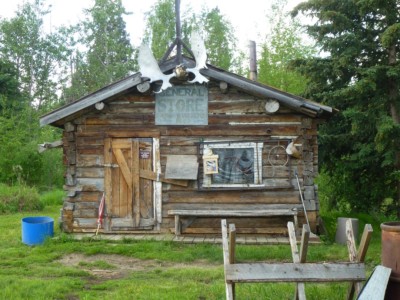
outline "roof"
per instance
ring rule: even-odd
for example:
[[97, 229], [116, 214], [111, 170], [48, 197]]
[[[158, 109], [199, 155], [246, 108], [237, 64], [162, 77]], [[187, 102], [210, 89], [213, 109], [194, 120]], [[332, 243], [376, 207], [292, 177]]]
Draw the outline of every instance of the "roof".
[[[337, 111], [331, 107], [320, 104], [257, 82], [251, 80], [208, 64], [206, 69], [201, 69], [201, 74], [215, 80], [223, 81], [245, 92], [255, 96], [268, 98], [277, 100], [282, 105], [309, 116], [313, 117], [328, 118]], [[140, 77], [142, 73], [138, 72], [123, 79], [113, 83], [95, 92], [85, 96], [75, 101], [50, 112], [40, 117], [40, 126], [49, 125], [60, 126], [76, 116], [91, 108], [97, 103], [105, 100], [109, 98], [123, 93], [149, 79]], [[177, 63], [175, 59], [171, 59], [160, 65], [160, 69], [164, 72], [169, 71], [176, 67]], [[191, 59], [184, 57], [183, 63], [189, 67], [195, 66], [195, 62]]]

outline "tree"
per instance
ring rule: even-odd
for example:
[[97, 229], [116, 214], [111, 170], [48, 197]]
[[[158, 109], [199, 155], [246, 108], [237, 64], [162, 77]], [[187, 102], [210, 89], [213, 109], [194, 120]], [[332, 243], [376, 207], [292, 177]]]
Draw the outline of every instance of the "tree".
[[49, 141], [59, 138], [60, 132], [52, 128], [40, 128], [37, 120], [40, 113], [36, 108], [31, 106], [26, 95], [21, 93], [17, 70], [12, 63], [0, 60], [0, 171], [0, 182], [12, 184], [19, 183], [34, 184], [41, 187], [52, 187], [56, 186], [61, 187], [63, 176], [63, 169], [61, 165], [62, 157], [59, 151], [48, 153], [41, 155], [37, 152], [37, 144], [43, 142], [44, 140]]
[[[174, 41], [176, 36], [175, 23], [175, 0], [158, 0], [146, 15], [146, 29], [144, 33], [144, 42], [148, 44], [152, 50], [153, 53], [156, 58], [159, 59], [165, 54], [170, 44]], [[183, 27], [188, 27], [183, 20]]]
[[205, 44], [208, 51], [208, 59], [209, 63], [224, 69], [227, 70], [232, 69], [230, 68], [239, 64], [235, 59], [236, 40], [232, 26], [228, 20], [222, 15], [218, 7], [216, 7], [210, 10], [203, 10], [201, 18], [204, 28], [205, 40]]
[[284, 9], [287, 4], [287, 0], [277, 0], [272, 4], [271, 11], [268, 18], [270, 30], [261, 46], [261, 56], [258, 62], [259, 67], [258, 76], [258, 80], [263, 83], [273, 86], [284, 91], [299, 95], [304, 92], [307, 86], [307, 80], [298, 71], [291, 68], [291, 61], [298, 59], [303, 59], [312, 57], [316, 52], [314, 47], [308, 46], [302, 37], [301, 27], [297, 19], [291, 19]]
[[[15, 67], [12, 63], [4, 60], [0, 60], [0, 112], [5, 116], [12, 112], [21, 110], [24, 106], [26, 104], [19, 90], [19, 87], [17, 75], [17, 71]], [[15, 99], [20, 99], [20, 101], [15, 101]]]
[[380, 1], [370, 0], [349, 1], [345, 0], [313, 0], [301, 4], [293, 11], [294, 15], [301, 12], [314, 18], [314, 22], [306, 27], [309, 34], [317, 41], [327, 56], [298, 61], [297, 66], [299, 71], [309, 78], [311, 84], [305, 95], [337, 108], [342, 112], [321, 128], [321, 146], [320, 159], [323, 167], [336, 184], [334, 197], [350, 203], [353, 209], [366, 210], [377, 208], [386, 197], [393, 197], [397, 202], [398, 214], [400, 218], [400, 138], [399, 110], [400, 104], [399, 94], [400, 66], [398, 62], [400, 29], [399, 2], [395, 0]]
[[64, 89], [64, 97], [68, 100], [74, 100], [88, 93], [92, 92], [126, 76], [131, 72], [135, 70], [136, 66], [133, 56], [134, 50], [130, 42], [129, 36], [126, 30], [126, 25], [123, 16], [128, 14], [122, 4], [121, 0], [96, 0], [92, 8], [84, 10], [86, 18], [82, 23], [77, 26], [75, 30], [82, 34], [79, 41], [84, 51], [76, 51], [70, 62], [71, 66], [71, 76], [70, 87]]
[[61, 35], [57, 32], [46, 34], [43, 28], [43, 18], [49, 11], [45, 6], [44, 1], [38, 0], [31, 2], [25, 2], [20, 9], [16, 12], [16, 16], [9, 20], [0, 20], [0, 56], [12, 62], [17, 71], [17, 78], [21, 92], [27, 95], [32, 105], [40, 109], [54, 105], [58, 100], [56, 92], [59, 86], [59, 75], [63, 73], [62, 64], [65, 62], [68, 55], [68, 50], [64, 45], [64, 41]]
[[[189, 40], [191, 34], [195, 27], [202, 35], [204, 39], [208, 57], [208, 62], [216, 66], [226, 69], [239, 66], [240, 64], [239, 58], [235, 57], [235, 47], [236, 39], [233, 33], [233, 28], [229, 22], [220, 12], [219, 8], [214, 8], [210, 10], [205, 7], [199, 15], [193, 14], [189, 6], [183, 13], [181, 9], [182, 39], [189, 48], [191, 47]], [[157, 59], [162, 58], [176, 37], [175, 4], [175, 0], [159, 0], [146, 15], [146, 30], [144, 36], [144, 42], [150, 45], [154, 55]]]

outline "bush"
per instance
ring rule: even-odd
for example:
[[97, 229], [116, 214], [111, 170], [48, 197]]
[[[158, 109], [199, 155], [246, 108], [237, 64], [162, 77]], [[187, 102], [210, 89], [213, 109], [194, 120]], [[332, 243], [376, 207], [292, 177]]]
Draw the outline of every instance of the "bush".
[[55, 190], [53, 191], [49, 191], [42, 194], [40, 198], [43, 205], [48, 206], [58, 205], [62, 205], [63, 203], [63, 199], [65, 195], [65, 192], [62, 190]]
[[44, 204], [40, 200], [39, 194], [36, 188], [29, 187], [25, 185], [21, 185], [9, 186], [4, 184], [0, 184], [0, 213], [11, 213], [27, 211], [41, 210], [44, 208]]

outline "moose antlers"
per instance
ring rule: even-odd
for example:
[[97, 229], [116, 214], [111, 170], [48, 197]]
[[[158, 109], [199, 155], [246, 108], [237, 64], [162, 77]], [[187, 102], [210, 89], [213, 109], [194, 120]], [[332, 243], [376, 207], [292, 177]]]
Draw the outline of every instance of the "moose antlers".
[[[173, 85], [169, 82], [172, 77], [178, 77], [174, 70], [174, 72], [170, 74], [164, 74], [161, 70], [157, 62], [148, 45], [142, 44], [139, 49], [138, 59], [140, 70], [142, 77], [148, 77], [150, 80], [150, 82], [158, 81], [162, 81], [162, 85], [158, 93], [172, 86]], [[207, 78], [200, 74], [200, 69], [207, 68], [206, 63], [207, 57], [205, 45], [203, 40], [198, 32], [193, 32], [191, 36], [190, 41], [192, 47], [192, 51], [197, 65], [193, 68], [188, 68], [187, 71], [193, 73], [195, 78], [188, 82], [193, 83], [197, 82], [199, 83], [208, 82]]]

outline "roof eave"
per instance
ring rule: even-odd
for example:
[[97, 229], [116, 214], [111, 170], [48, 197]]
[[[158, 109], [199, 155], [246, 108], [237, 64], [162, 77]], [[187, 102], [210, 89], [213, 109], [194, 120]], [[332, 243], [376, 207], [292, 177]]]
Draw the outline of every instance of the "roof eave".
[[46, 126], [44, 125], [54, 124], [58, 121], [67, 117], [75, 113], [106, 99], [121, 93], [133, 87], [142, 82], [141, 74], [138, 72], [99, 90], [95, 92], [66, 105], [63, 106], [47, 114], [40, 117], [40, 126]]

